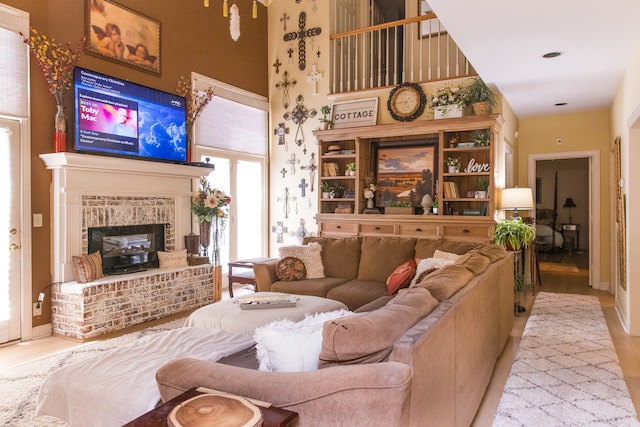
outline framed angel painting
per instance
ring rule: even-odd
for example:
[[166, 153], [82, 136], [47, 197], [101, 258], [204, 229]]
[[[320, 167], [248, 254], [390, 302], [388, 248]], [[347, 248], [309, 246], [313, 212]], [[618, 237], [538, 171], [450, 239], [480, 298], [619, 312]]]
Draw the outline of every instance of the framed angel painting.
[[87, 15], [85, 33], [87, 44], [87, 52], [100, 57], [157, 74], [160, 74], [160, 26], [159, 22], [109, 0], [87, 0], [86, 9]]

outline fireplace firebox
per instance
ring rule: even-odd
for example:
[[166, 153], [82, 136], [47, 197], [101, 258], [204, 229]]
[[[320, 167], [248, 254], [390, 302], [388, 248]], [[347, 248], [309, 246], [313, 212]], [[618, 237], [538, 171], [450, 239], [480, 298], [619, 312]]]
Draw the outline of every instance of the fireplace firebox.
[[147, 224], [143, 225], [120, 226], [88, 228], [88, 253], [100, 252], [102, 260], [103, 274], [108, 275], [131, 273], [159, 267], [157, 252], [165, 250], [165, 224]]

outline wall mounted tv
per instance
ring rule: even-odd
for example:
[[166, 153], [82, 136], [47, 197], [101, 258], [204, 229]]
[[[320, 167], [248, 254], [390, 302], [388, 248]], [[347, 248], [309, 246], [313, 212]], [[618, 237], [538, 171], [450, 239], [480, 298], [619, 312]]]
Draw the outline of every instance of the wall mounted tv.
[[76, 66], [74, 74], [75, 118], [75, 132], [74, 149], [79, 152], [179, 163], [186, 163], [186, 103], [183, 97], [126, 81], [85, 69]]

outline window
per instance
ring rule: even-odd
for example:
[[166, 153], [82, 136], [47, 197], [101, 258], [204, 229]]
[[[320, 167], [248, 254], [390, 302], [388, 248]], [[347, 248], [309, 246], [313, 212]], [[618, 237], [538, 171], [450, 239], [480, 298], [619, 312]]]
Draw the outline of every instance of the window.
[[222, 190], [231, 197], [230, 216], [224, 238], [221, 253], [221, 264], [225, 270], [228, 262], [233, 260], [267, 256], [267, 211], [267, 155], [268, 151], [267, 120], [268, 102], [265, 98], [199, 75], [194, 74], [194, 88], [204, 89], [210, 85], [214, 85], [214, 97], [199, 117], [194, 126], [195, 158], [201, 161], [209, 160], [216, 168], [207, 176], [211, 186]]

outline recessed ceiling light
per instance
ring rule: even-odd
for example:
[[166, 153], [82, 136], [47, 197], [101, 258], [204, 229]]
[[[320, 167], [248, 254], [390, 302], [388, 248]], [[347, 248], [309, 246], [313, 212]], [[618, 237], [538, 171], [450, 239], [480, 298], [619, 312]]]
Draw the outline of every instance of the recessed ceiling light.
[[562, 55], [562, 53], [557, 51], [553, 52], [549, 52], [543, 55], [542, 56], [542, 57], [547, 59], [552, 58], [554, 58]]
[[553, 105], [557, 106], [563, 106], [567, 105], [567, 102], [560, 102]]

